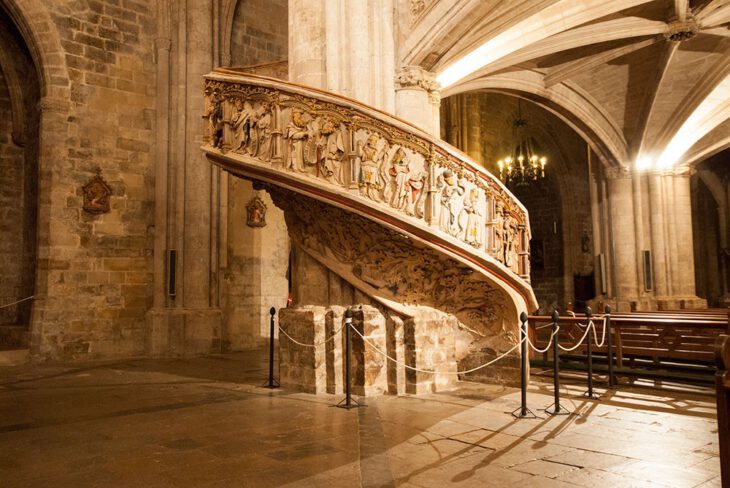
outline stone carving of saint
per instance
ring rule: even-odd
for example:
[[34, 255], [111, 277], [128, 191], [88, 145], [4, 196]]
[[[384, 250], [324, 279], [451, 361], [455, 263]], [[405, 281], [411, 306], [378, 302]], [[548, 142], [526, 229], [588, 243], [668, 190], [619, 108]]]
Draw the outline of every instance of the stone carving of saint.
[[475, 247], [480, 247], [482, 243], [481, 228], [481, 212], [479, 206], [479, 193], [476, 188], [472, 188], [464, 199], [462, 211], [464, 224], [463, 226], [464, 232], [464, 240], [471, 245]]
[[358, 152], [360, 159], [360, 185], [361, 191], [373, 200], [380, 201], [379, 193], [382, 187], [382, 178], [380, 174], [380, 169], [385, 152], [383, 148], [379, 148], [380, 138], [375, 134], [371, 134], [367, 139], [364, 145], [360, 141], [358, 144]]
[[272, 157], [272, 149], [271, 142], [272, 138], [271, 129], [271, 114], [269, 105], [263, 104], [256, 123], [256, 127], [258, 144], [254, 155], [258, 158], [268, 162]]
[[399, 147], [391, 159], [389, 173], [392, 179], [392, 194], [390, 200], [391, 206], [398, 209], [404, 209], [408, 201], [408, 195], [410, 188], [408, 184], [410, 170], [408, 157], [402, 147]]
[[456, 176], [451, 170], [447, 169], [439, 177], [438, 185], [441, 190], [441, 197], [440, 199], [441, 205], [439, 221], [439, 226], [441, 230], [455, 236], [458, 234], [457, 216], [457, 210], [458, 198], [463, 194], [465, 190], [458, 180]]
[[414, 215], [420, 218], [423, 216], [423, 206], [424, 202], [423, 198], [423, 190], [425, 186], [427, 175], [424, 170], [417, 170], [419, 171], [412, 172], [408, 180], [409, 193], [408, 197], [409, 197], [406, 211], [408, 215]]
[[223, 129], [224, 125], [223, 120], [223, 99], [220, 93], [216, 88], [210, 92], [206, 98], [206, 106], [204, 116], [208, 121], [208, 129], [211, 139], [211, 144], [216, 148], [221, 148], [223, 144]]
[[498, 203], [496, 207], [495, 218], [495, 222], [493, 227], [494, 231], [494, 254], [500, 262], [504, 262], [504, 258], [503, 249], [504, 245], [503, 232], [504, 221], [503, 214], [503, 210], [502, 205]]
[[234, 105], [234, 111], [231, 117], [230, 125], [233, 135], [233, 139], [232, 150], [235, 152], [244, 152], [244, 150], [249, 143], [251, 138], [251, 113], [245, 108], [243, 100], [237, 99]]
[[309, 137], [309, 130], [308, 125], [301, 111], [297, 110], [293, 110], [290, 122], [287, 128], [286, 135], [289, 146], [289, 151], [287, 168], [302, 172], [306, 172], [305, 161], [305, 145], [308, 141]]
[[318, 143], [318, 156], [321, 173], [328, 181], [340, 184], [344, 184], [342, 177], [341, 164], [345, 151], [342, 133], [330, 119], [324, 119], [319, 130], [320, 137]]

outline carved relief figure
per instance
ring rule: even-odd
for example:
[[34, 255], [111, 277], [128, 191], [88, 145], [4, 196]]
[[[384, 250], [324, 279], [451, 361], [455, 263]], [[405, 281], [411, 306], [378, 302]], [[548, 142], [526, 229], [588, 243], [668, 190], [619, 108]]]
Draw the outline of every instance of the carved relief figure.
[[406, 212], [410, 215], [414, 215], [420, 218], [423, 217], [424, 211], [423, 207], [425, 202], [423, 198], [424, 193], [423, 190], [425, 186], [427, 175], [424, 170], [418, 170], [411, 173], [407, 183], [409, 188], [408, 201]]
[[457, 216], [457, 201], [460, 196], [464, 194], [465, 189], [457, 179], [455, 174], [448, 168], [439, 177], [438, 185], [441, 191], [441, 205], [439, 222], [439, 226], [441, 230], [455, 236], [458, 234]]
[[465, 216], [463, 225], [464, 233], [463, 237], [466, 242], [475, 247], [480, 247], [482, 243], [481, 222], [481, 212], [479, 206], [479, 192], [477, 188], [472, 188], [464, 199], [462, 214]]
[[232, 150], [235, 152], [244, 152], [244, 150], [250, 142], [251, 138], [251, 114], [245, 107], [243, 100], [237, 99], [234, 104], [234, 111], [231, 117], [230, 125], [233, 136]]
[[391, 159], [389, 173], [392, 179], [392, 194], [390, 200], [391, 206], [398, 209], [404, 209], [408, 201], [408, 195], [410, 188], [409, 183], [409, 175], [410, 171], [408, 158], [403, 148], [399, 147]]
[[83, 196], [83, 210], [92, 214], [101, 214], [110, 212], [110, 197], [113, 191], [101, 176], [101, 170], [97, 168], [97, 174], [82, 188]]
[[344, 184], [342, 176], [341, 165], [345, 151], [342, 133], [331, 120], [324, 118], [319, 129], [318, 152], [318, 160], [321, 173], [328, 181], [340, 184]]
[[286, 135], [289, 145], [289, 151], [287, 168], [303, 172], [306, 172], [305, 161], [305, 145], [308, 141], [309, 137], [309, 129], [306, 121], [301, 111], [297, 110], [293, 110], [290, 122], [287, 128]]
[[207, 92], [205, 111], [203, 117], [208, 120], [208, 132], [210, 135], [212, 145], [216, 148], [221, 148], [223, 144], [223, 129], [224, 125], [223, 120], [223, 99], [217, 88]]
[[272, 148], [271, 143], [272, 139], [271, 128], [272, 119], [269, 104], [263, 104], [260, 110], [256, 124], [257, 139], [258, 143], [254, 155], [258, 158], [267, 161], [272, 158]]
[[385, 152], [384, 148], [379, 148], [380, 142], [381, 141], [377, 134], [371, 134], [367, 139], [364, 145], [360, 141], [358, 144], [358, 154], [360, 158], [360, 188], [363, 193], [373, 200], [380, 201], [380, 191], [383, 186], [380, 173], [380, 169]]

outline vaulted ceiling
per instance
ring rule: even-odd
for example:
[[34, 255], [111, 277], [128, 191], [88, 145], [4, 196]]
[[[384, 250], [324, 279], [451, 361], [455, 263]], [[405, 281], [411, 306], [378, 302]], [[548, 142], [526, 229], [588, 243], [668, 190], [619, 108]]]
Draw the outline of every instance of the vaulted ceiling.
[[435, 73], [442, 86], [442, 96], [474, 90], [490, 90], [514, 94], [531, 99], [558, 114], [585, 137], [608, 165], [632, 168], [668, 170], [685, 167], [730, 146], [730, 0], [468, 0], [418, 2], [422, 7], [401, 47], [402, 64], [419, 65]]

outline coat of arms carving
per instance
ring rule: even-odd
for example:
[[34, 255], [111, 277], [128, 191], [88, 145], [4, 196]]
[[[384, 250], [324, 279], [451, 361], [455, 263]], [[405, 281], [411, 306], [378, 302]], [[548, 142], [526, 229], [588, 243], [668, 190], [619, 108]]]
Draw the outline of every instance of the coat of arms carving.
[[102, 178], [100, 169], [97, 169], [97, 173], [94, 177], [90, 179], [88, 183], [82, 187], [83, 195], [83, 210], [92, 214], [102, 214], [110, 212], [110, 198], [112, 194], [112, 190], [106, 181]]
[[250, 227], [263, 227], [267, 225], [265, 220], [267, 207], [262, 198], [258, 196], [254, 196], [247, 205], [247, 225]]

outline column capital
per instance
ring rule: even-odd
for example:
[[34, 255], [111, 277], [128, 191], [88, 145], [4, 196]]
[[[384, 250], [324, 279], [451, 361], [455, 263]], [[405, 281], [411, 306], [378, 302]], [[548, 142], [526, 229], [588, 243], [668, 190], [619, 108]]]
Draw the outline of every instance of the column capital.
[[435, 74], [419, 66], [405, 66], [396, 72], [395, 78], [396, 90], [407, 89], [420, 89], [431, 93], [436, 92], [440, 89], [440, 85], [436, 79]]
[[629, 168], [622, 166], [613, 167], [607, 168], [603, 171], [607, 180], [622, 179], [631, 178], [634, 172]]

